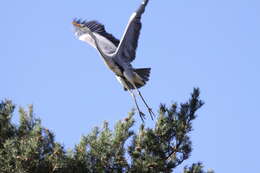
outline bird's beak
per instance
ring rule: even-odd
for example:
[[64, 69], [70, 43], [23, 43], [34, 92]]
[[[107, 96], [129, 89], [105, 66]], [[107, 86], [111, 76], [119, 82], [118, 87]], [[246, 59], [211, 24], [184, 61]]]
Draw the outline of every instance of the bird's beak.
[[77, 27], [80, 27], [80, 24], [74, 21], [73, 20], [72, 24]]

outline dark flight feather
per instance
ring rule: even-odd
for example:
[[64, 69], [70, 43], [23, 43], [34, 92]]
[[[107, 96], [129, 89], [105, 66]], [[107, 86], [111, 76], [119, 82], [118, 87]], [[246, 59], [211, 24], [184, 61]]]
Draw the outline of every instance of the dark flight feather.
[[119, 45], [120, 41], [111, 34], [107, 32], [106, 31], [104, 25], [100, 23], [97, 21], [88, 21], [88, 22], [83, 20], [83, 21], [79, 19], [75, 19], [74, 22], [81, 24], [82, 24], [88, 28], [93, 32], [97, 33], [111, 41], [116, 47]]

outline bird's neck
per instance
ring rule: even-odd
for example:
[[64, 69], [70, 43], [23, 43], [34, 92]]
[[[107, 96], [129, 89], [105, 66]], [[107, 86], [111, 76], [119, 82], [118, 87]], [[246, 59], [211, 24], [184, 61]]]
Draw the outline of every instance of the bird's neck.
[[91, 32], [90, 31], [90, 35], [93, 39], [95, 43], [97, 50], [98, 50], [102, 57], [105, 61], [106, 63], [107, 61], [107, 56], [105, 52], [104, 53], [101, 47], [100, 48], [99, 42], [95, 35]]

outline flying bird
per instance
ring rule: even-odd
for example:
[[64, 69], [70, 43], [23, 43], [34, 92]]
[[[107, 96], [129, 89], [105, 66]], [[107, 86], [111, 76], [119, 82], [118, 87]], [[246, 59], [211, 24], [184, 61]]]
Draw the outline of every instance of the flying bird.
[[96, 21], [87, 21], [78, 19], [74, 19], [72, 23], [75, 29], [75, 34], [78, 39], [85, 42], [89, 44], [93, 47], [97, 49], [108, 68], [113, 71], [117, 79], [123, 86], [124, 90], [129, 91], [133, 99], [140, 116], [143, 122], [145, 114], [140, 110], [136, 100], [136, 96], [133, 90], [136, 90], [138, 94], [141, 98], [147, 108], [150, 115], [153, 120], [154, 113], [151, 108], [150, 108], [139, 90], [140, 87], [144, 86], [149, 79], [150, 73], [151, 68], [133, 68], [131, 62], [135, 59], [136, 55], [136, 50], [138, 45], [138, 41], [142, 24], [141, 23], [141, 17], [149, 0], [143, 0], [140, 6], [131, 16], [128, 23], [124, 33], [120, 41], [111, 34], [106, 31], [104, 25]]

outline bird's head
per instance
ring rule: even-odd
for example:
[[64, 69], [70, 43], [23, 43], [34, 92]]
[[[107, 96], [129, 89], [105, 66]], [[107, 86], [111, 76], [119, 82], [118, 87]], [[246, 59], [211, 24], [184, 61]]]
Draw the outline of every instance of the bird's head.
[[75, 19], [72, 21], [72, 25], [73, 25], [75, 29], [75, 33], [78, 37], [79, 36], [83, 34], [87, 34], [91, 31], [90, 30], [86, 25], [87, 22], [83, 20], [79, 19]]

